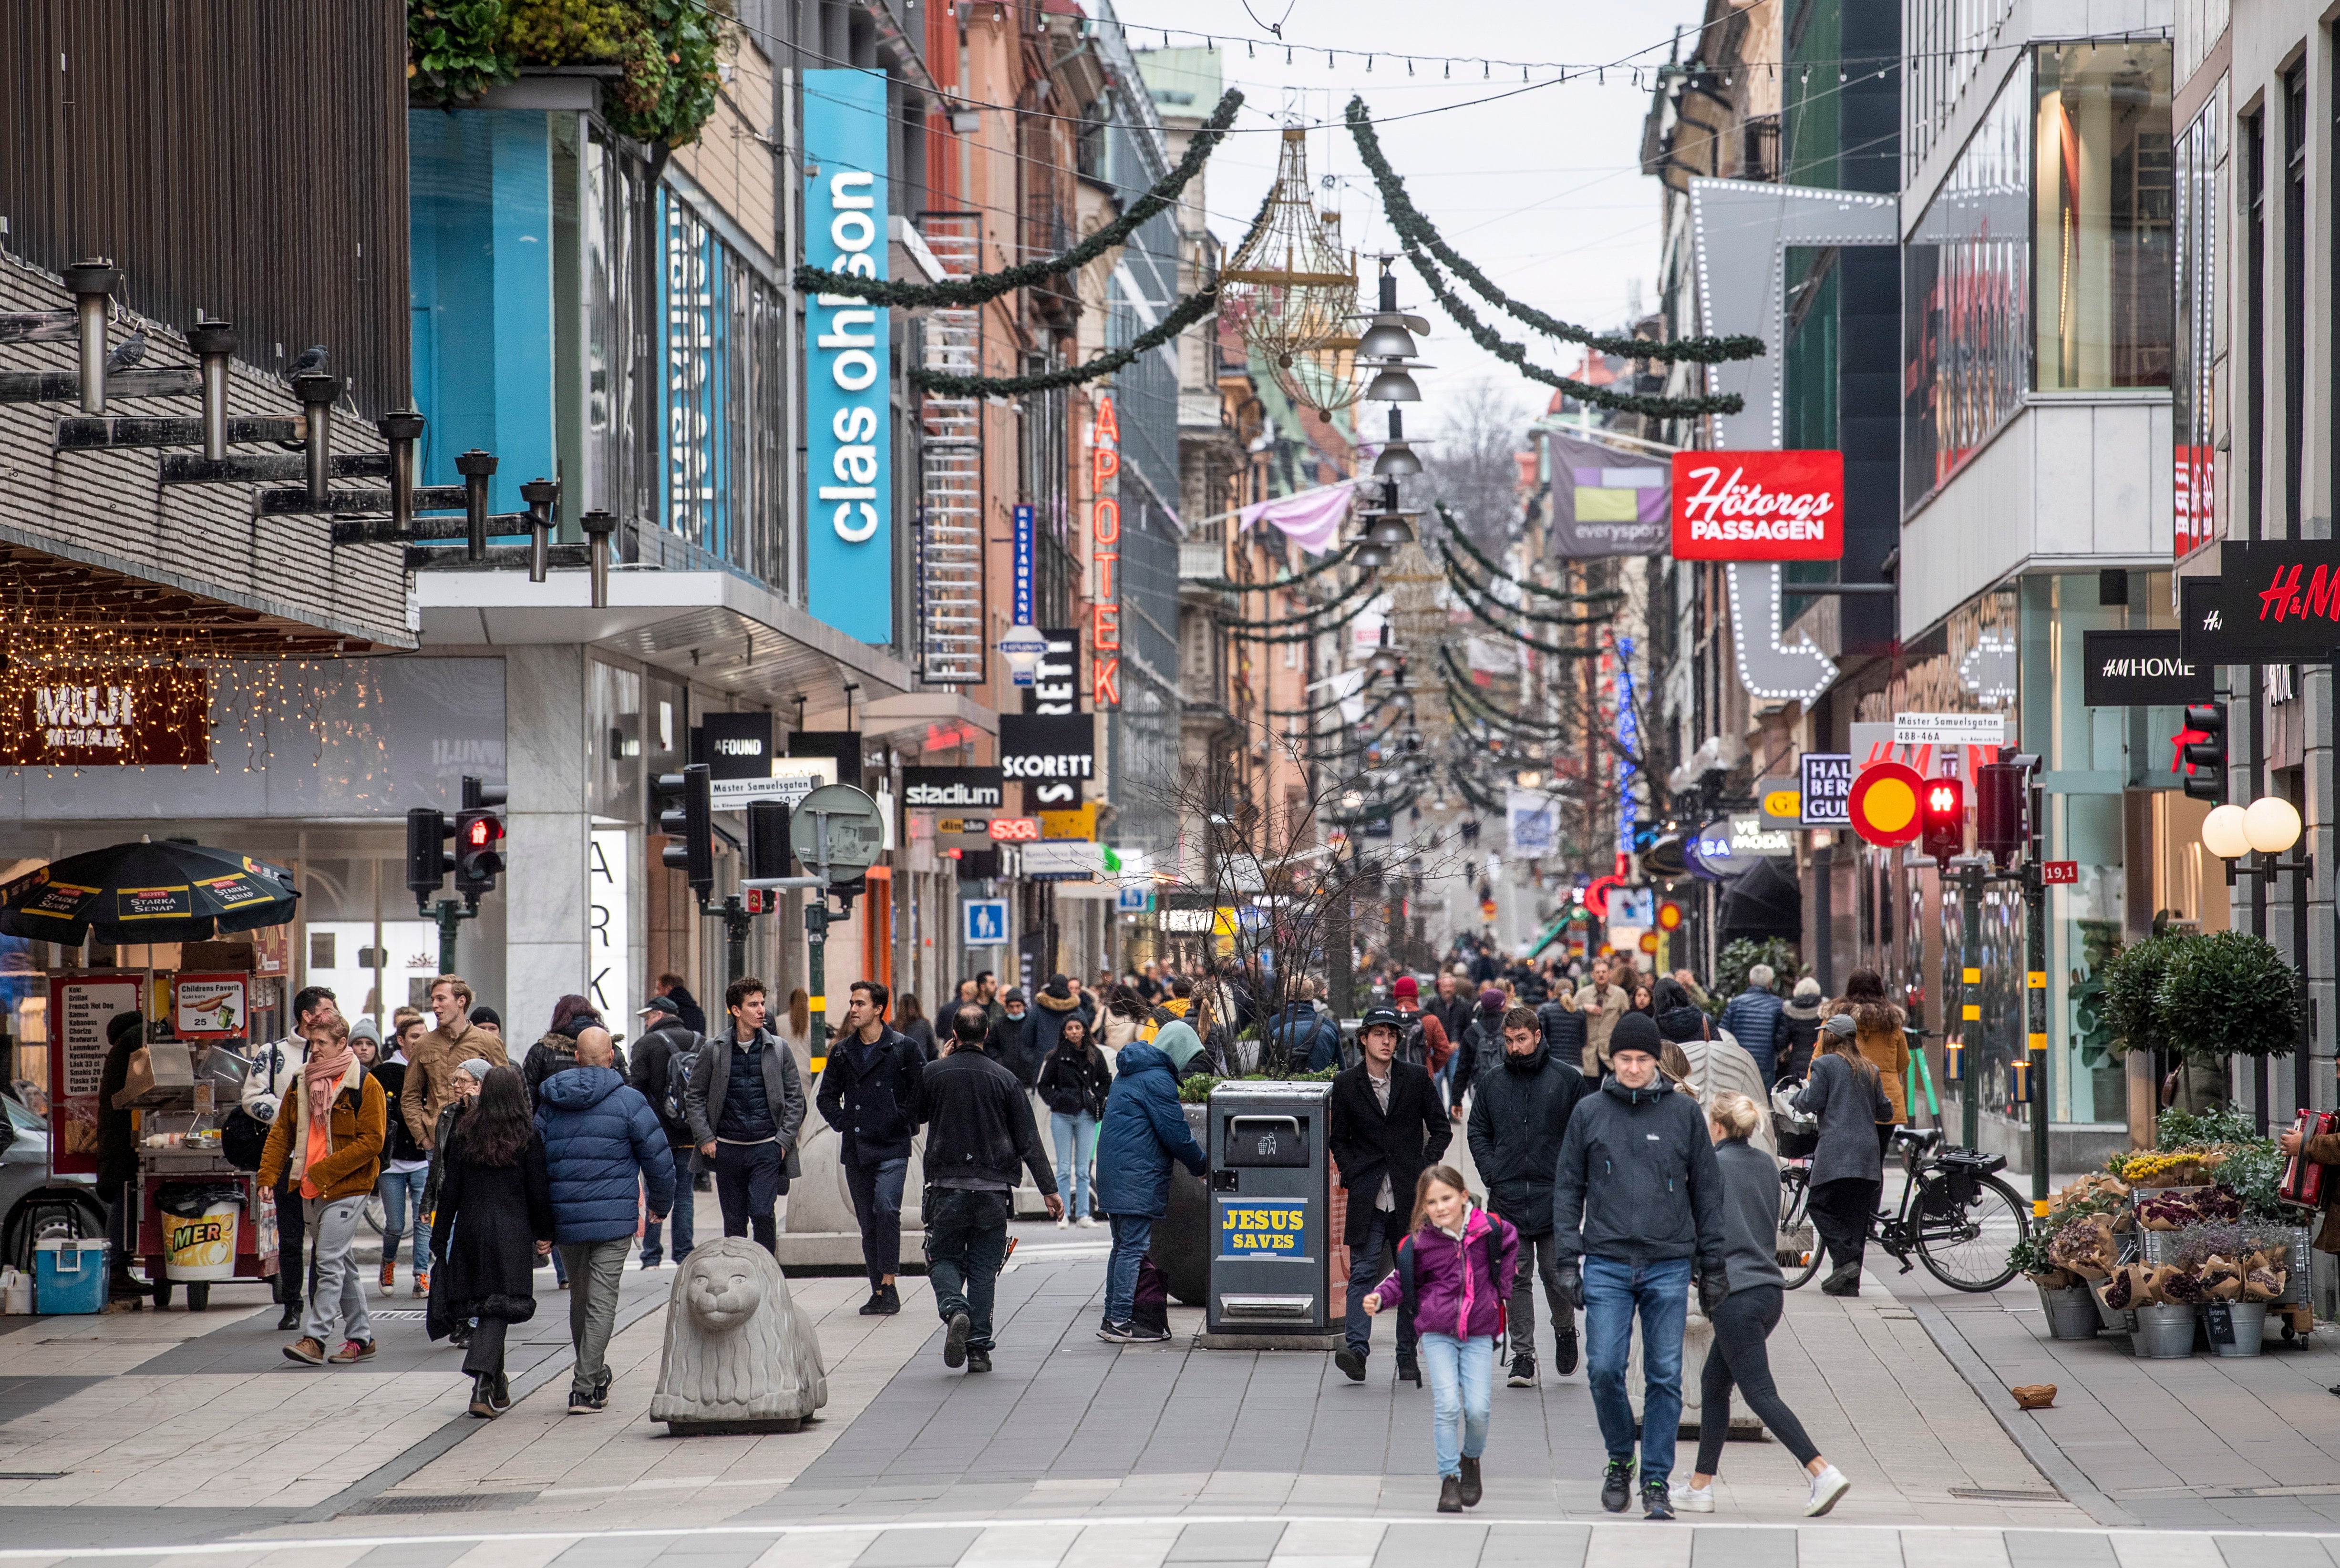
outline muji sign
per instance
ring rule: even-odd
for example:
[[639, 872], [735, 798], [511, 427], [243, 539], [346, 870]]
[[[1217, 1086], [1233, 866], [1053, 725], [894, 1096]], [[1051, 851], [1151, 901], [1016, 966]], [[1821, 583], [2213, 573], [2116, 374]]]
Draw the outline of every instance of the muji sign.
[[1672, 456], [1672, 553], [1678, 559], [1716, 561], [1836, 560], [1844, 555], [1843, 459], [1837, 450], [1680, 451]]

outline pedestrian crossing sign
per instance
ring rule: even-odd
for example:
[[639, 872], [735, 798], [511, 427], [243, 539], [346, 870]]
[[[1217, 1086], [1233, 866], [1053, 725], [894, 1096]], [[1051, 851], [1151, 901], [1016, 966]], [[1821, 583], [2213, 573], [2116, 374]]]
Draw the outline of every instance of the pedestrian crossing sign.
[[1001, 946], [1007, 942], [1007, 902], [1003, 899], [967, 900], [963, 904], [963, 945], [968, 947]]

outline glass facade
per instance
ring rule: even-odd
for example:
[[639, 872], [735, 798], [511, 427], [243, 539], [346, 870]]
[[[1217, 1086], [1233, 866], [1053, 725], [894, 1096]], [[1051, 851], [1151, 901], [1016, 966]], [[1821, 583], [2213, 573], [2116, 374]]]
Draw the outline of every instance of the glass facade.
[[1906, 62], [1909, 76], [1904, 100], [1905, 123], [1904, 151], [1911, 175], [1942, 135], [1958, 102], [1985, 61], [1988, 45], [2015, 7], [2014, 0], [1904, 0]]
[[2227, 113], [2227, 84], [2222, 78], [2196, 119], [2176, 139], [2173, 160], [2173, 358], [2172, 361], [2175, 556], [2181, 559], [2218, 536], [2222, 492], [2217, 473], [2218, 410], [2225, 392], [2225, 363], [2219, 317], [2223, 283], [2216, 261], [2227, 180], [2227, 145], [2222, 131]]
[[2169, 53], [2166, 44], [2126, 42], [2040, 46], [2034, 69], [2034, 177], [2036, 384], [2041, 391], [2167, 386], [2170, 378], [2172, 199]]

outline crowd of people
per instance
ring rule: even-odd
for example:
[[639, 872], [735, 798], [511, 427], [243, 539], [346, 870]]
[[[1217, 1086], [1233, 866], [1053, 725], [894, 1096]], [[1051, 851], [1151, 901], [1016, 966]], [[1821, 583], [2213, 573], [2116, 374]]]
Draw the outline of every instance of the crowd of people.
[[[1325, 1141], [1345, 1193], [1350, 1265], [1338, 1369], [1353, 1382], [1368, 1376], [1375, 1317], [1394, 1311], [1393, 1376], [1429, 1388], [1442, 1511], [1478, 1503], [1500, 1339], [1508, 1343], [1507, 1385], [1532, 1389], [1541, 1377], [1539, 1296], [1556, 1376], [1584, 1367], [1609, 1459], [1601, 1495], [1611, 1511], [1710, 1511], [1725, 1422], [1705, 1421], [1690, 1478], [1673, 1482], [1685, 1326], [1693, 1297], [1714, 1332], [1700, 1380], [1702, 1410], [1725, 1411], [1735, 1388], [1810, 1474], [1808, 1512], [1825, 1514], [1848, 1489], [1778, 1395], [1764, 1347], [1782, 1312], [1775, 1103], [1817, 1123], [1808, 1208], [1830, 1266], [1822, 1291], [1855, 1295], [1893, 1129], [1906, 1119], [1907, 1021], [1873, 971], [1855, 971], [1838, 999], [1756, 964], [1736, 995], [1710, 998], [1688, 971], [1644, 975], [1625, 956], [1536, 966], [1468, 956], [1427, 976], [1373, 972], [1353, 1043], [1311, 979], [1290, 979], [1263, 1002], [1234, 971], [1152, 964], [1088, 987], [1059, 972], [1026, 996], [980, 972], [935, 1017], [876, 981], [855, 981], [816, 1075], [804, 991], [775, 1011], [772, 988], [751, 977], [729, 986], [716, 1032], [678, 977], [663, 976], [628, 1050], [584, 996], [560, 997], [545, 1031], [514, 1059], [500, 1019], [457, 974], [435, 979], [424, 1010], [399, 1009], [385, 1037], [318, 986], [292, 997], [293, 1031], [253, 1051], [241, 1103], [266, 1130], [254, 1159], [275, 1210], [285, 1356], [302, 1365], [360, 1365], [376, 1354], [356, 1239], [369, 1196], [381, 1198], [380, 1292], [395, 1291], [402, 1256], [432, 1336], [461, 1348], [473, 1415], [491, 1419], [511, 1405], [503, 1352], [511, 1326], [533, 1317], [542, 1267], [570, 1297], [572, 1412], [603, 1410], [613, 1377], [606, 1357], [628, 1257], [654, 1269], [693, 1250], [693, 1191], [712, 1188], [725, 1233], [778, 1250], [777, 1201], [797, 1177], [808, 1116], [831, 1129], [860, 1236], [869, 1316], [898, 1314], [905, 1195], [916, 1138], [924, 1133], [923, 1247], [947, 1367], [988, 1372], [1015, 1190], [1027, 1175], [1056, 1224], [1109, 1228], [1099, 1338], [1114, 1345], [1166, 1340], [1166, 1283], [1151, 1247], [1178, 1166], [1202, 1176], [1206, 1159], [1180, 1107], [1182, 1080], [1258, 1069], [1330, 1076]], [[1634, 1325], [1643, 1342], [1642, 1419], [1635, 1421], [1625, 1379]], [[1482, 1195], [1445, 1158], [1460, 1129]], [[143, 1036], [116, 1030], [119, 1058]]]

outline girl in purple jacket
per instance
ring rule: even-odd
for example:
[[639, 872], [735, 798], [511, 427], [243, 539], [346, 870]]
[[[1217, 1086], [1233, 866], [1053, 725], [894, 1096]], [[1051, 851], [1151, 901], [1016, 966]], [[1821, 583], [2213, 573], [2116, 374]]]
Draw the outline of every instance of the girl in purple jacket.
[[[1423, 1170], [1416, 1185], [1410, 1235], [1403, 1246], [1413, 1260], [1413, 1303], [1423, 1366], [1430, 1380], [1433, 1406], [1433, 1445], [1442, 1480], [1438, 1511], [1457, 1512], [1482, 1500], [1481, 1459], [1486, 1441], [1501, 1315], [1516, 1274], [1518, 1235], [1507, 1221], [1472, 1204], [1461, 1173], [1443, 1163]], [[1403, 1287], [1401, 1271], [1393, 1271], [1361, 1304], [1369, 1315], [1395, 1301]]]

